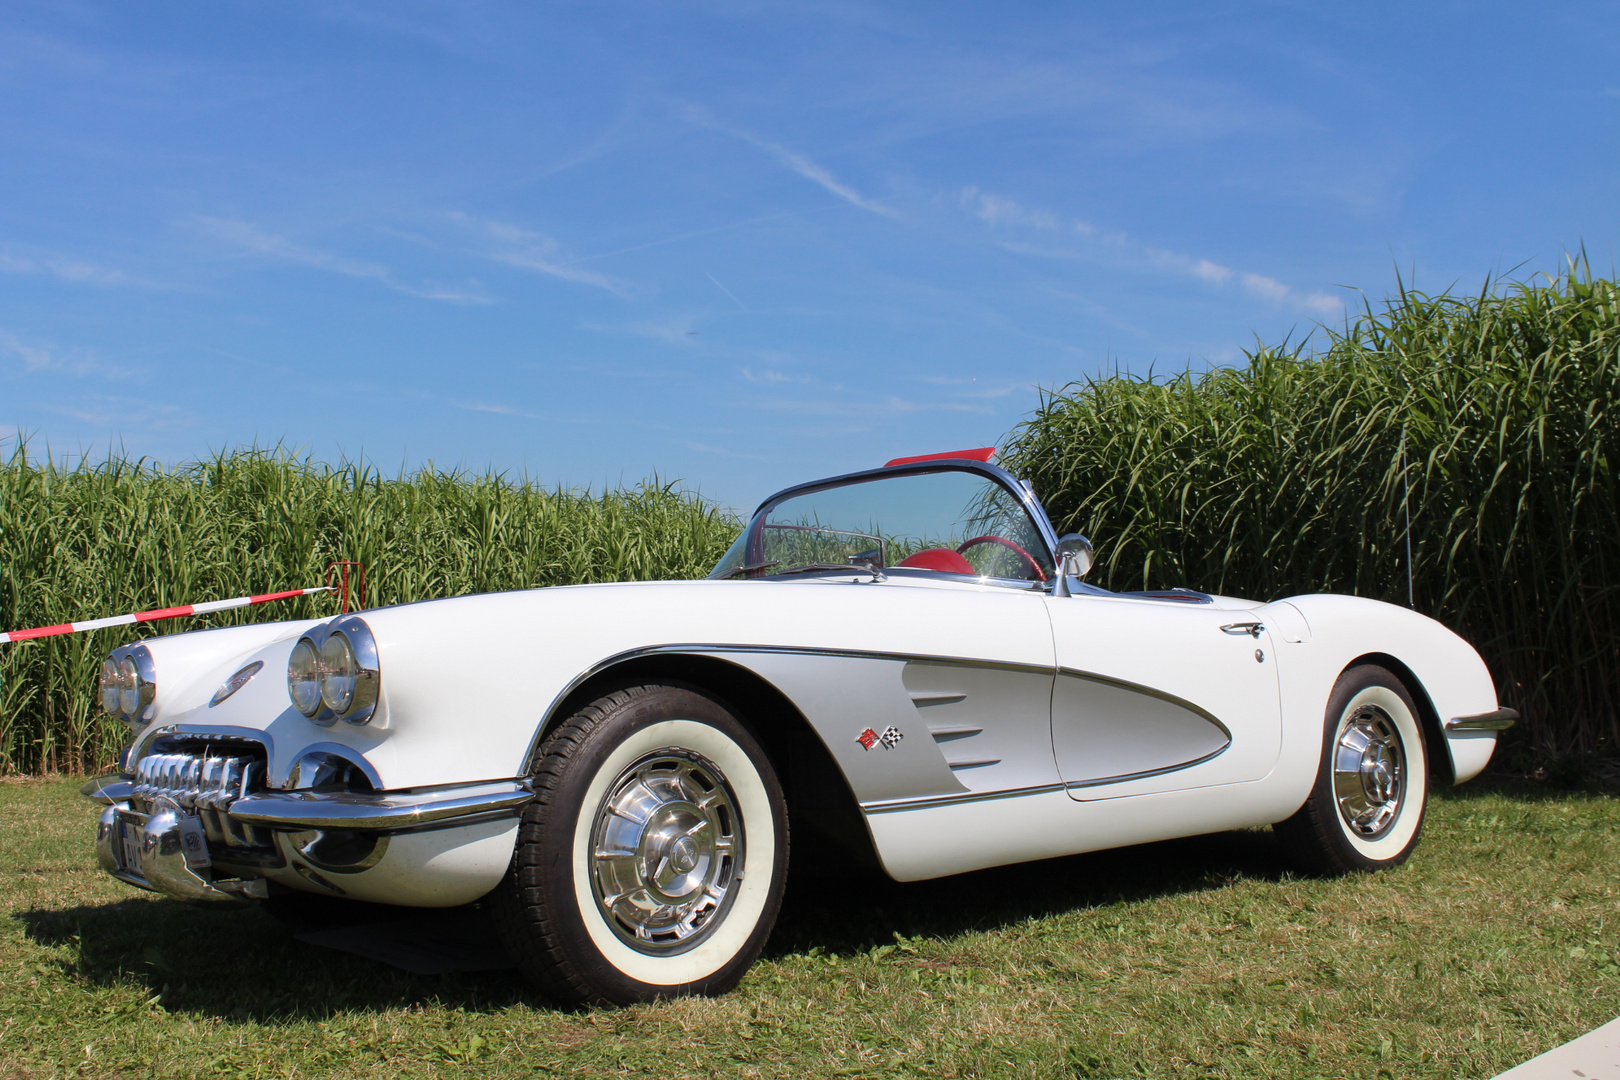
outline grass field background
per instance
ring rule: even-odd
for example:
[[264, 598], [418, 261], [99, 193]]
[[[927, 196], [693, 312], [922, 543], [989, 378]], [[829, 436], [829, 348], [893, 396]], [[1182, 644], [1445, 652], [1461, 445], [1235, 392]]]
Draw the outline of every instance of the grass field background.
[[0, 787], [0, 1077], [251, 1078], [441, 1076], [1196, 1078], [1487, 1078], [1620, 1014], [1620, 801], [1600, 792], [1549, 798], [1540, 790], [1469, 785], [1435, 798], [1424, 839], [1407, 867], [1368, 877], [1313, 881], [1287, 875], [1267, 831], [1234, 832], [905, 885], [852, 875], [845, 867], [799, 866], [768, 954], [730, 995], [611, 1010], [555, 1010], [509, 971], [422, 977], [290, 939], [292, 931], [259, 910], [202, 910], [140, 892], [102, 874], [90, 854], [96, 809], [68, 781], [11, 780]]

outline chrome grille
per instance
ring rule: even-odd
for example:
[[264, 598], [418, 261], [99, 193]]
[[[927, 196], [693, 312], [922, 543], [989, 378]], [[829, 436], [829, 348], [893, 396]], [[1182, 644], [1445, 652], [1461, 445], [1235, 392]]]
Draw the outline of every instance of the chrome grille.
[[135, 767], [133, 801], [148, 813], [154, 800], [164, 798], [199, 816], [210, 841], [233, 847], [270, 847], [273, 843], [267, 831], [233, 821], [227, 811], [237, 799], [263, 787], [265, 766], [262, 755], [251, 753], [215, 753], [210, 746], [173, 752], [149, 754], [139, 759]]

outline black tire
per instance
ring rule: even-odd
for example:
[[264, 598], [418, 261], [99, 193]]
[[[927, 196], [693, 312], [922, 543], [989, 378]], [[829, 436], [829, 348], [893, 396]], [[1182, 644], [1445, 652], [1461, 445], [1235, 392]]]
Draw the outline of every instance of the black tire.
[[686, 995], [714, 995], [731, 989], [759, 956], [779, 912], [788, 863], [787, 811], [781, 788], [767, 756], [747, 730], [719, 701], [679, 686], [649, 685], [618, 690], [581, 709], [546, 736], [532, 770], [536, 798], [525, 808], [511, 870], [487, 901], [495, 924], [529, 979], [563, 1001], [619, 1005]]
[[1338, 680], [1327, 704], [1322, 752], [1310, 796], [1291, 818], [1272, 826], [1286, 855], [1300, 869], [1313, 875], [1332, 876], [1385, 869], [1404, 863], [1418, 842], [1427, 808], [1428, 764], [1419, 711], [1402, 682], [1385, 668], [1369, 664], [1350, 668]]

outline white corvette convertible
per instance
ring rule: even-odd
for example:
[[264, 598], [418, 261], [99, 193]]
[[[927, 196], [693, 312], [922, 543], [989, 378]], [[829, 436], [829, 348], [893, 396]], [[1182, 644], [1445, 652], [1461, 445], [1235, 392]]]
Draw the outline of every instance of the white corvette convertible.
[[484, 902], [526, 974], [558, 997], [618, 1003], [729, 989], [758, 956], [779, 911], [793, 836], [820, 859], [866, 859], [905, 882], [1141, 842], [1268, 824], [1300, 867], [1318, 874], [1373, 870], [1403, 862], [1419, 839], [1430, 784], [1463, 782], [1481, 771], [1513, 713], [1499, 707], [1487, 668], [1469, 645], [1436, 622], [1403, 608], [1340, 595], [1310, 595], [1263, 603], [1184, 590], [1117, 594], [1086, 584], [1091, 544], [1055, 533], [1029, 486], [994, 465], [989, 450], [933, 455], [787, 489], [765, 501], [707, 580], [543, 588], [400, 605], [318, 622], [279, 622], [157, 637], [116, 650], [103, 667], [101, 703], [134, 729], [119, 772], [85, 786], [101, 802], [98, 859], [118, 879], [183, 900], [237, 902], [305, 893], [428, 908]]

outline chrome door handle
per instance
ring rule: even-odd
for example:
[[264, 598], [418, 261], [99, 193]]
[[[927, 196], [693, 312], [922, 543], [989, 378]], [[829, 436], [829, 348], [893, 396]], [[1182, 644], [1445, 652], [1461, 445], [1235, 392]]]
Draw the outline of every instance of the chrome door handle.
[[1262, 622], [1255, 621], [1250, 622], [1242, 622], [1222, 625], [1220, 628], [1222, 632], [1229, 634], [1248, 634], [1257, 640], [1265, 628]]

